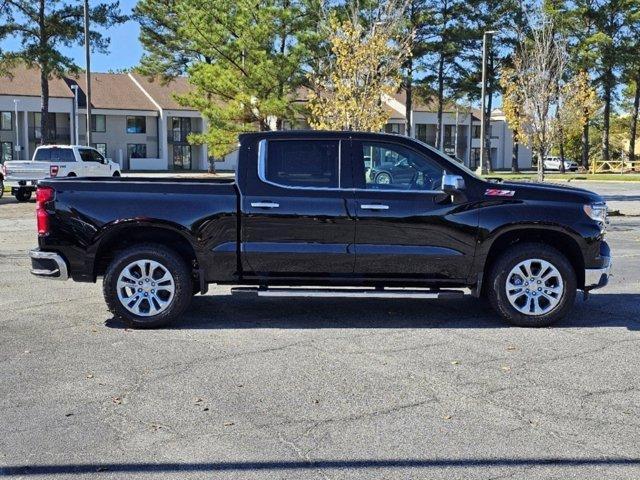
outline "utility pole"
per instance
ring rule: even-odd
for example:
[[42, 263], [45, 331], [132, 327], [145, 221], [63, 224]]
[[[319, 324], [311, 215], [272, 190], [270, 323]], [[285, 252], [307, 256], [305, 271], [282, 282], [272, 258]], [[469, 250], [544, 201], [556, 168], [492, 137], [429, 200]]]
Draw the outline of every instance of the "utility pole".
[[86, 98], [86, 145], [91, 147], [91, 84], [90, 61], [90, 50], [89, 27], [89, 7], [88, 0], [84, 0], [84, 26], [85, 48], [86, 70], [86, 90], [85, 94]]
[[481, 130], [480, 134], [481, 140], [480, 156], [481, 170], [482, 174], [488, 174], [491, 166], [490, 163], [490, 155], [487, 159], [486, 150], [486, 137], [488, 112], [486, 112], [486, 99], [487, 75], [488, 40], [490, 36], [498, 32], [491, 30], [489, 31], [485, 31], [483, 35], [482, 58], [482, 77], [481, 100]]

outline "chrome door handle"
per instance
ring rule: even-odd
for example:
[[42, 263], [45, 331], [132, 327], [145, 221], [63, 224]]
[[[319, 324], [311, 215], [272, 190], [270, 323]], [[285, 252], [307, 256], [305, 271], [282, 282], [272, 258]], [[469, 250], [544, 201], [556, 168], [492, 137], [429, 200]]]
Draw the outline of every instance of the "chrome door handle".
[[388, 205], [378, 204], [362, 204], [359, 208], [366, 210], [388, 210], [389, 206]]
[[250, 207], [259, 208], [278, 208], [280, 204], [273, 202], [252, 202]]

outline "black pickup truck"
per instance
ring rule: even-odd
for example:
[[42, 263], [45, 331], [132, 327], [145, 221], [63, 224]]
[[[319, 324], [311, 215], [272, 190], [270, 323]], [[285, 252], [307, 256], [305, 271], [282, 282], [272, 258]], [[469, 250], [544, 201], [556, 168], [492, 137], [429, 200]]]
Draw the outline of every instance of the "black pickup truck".
[[237, 179], [102, 178], [60, 179], [41, 181], [37, 191], [38, 248], [30, 252], [33, 275], [93, 283], [102, 276], [104, 295], [111, 313], [135, 327], [154, 327], [168, 323], [185, 312], [194, 294], [206, 292], [209, 283], [236, 285], [232, 291], [267, 296], [393, 298], [436, 298], [470, 294], [488, 298], [497, 312], [516, 326], [547, 326], [570, 312], [578, 289], [584, 292], [607, 285], [612, 257], [604, 238], [607, 225], [606, 205], [601, 197], [586, 190], [539, 184], [484, 181], [453, 159], [418, 141], [395, 135], [348, 132], [305, 132], [252, 133], [240, 135]]

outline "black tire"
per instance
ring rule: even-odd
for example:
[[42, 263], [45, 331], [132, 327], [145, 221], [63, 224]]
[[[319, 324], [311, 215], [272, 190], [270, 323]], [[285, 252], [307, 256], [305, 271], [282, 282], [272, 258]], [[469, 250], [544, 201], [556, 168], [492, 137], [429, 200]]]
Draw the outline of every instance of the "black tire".
[[72, 172], [68, 174], [67, 177], [77, 177], [77, 175], [73, 172]]
[[114, 172], [112, 176], [115, 177], [121, 177], [121, 176], [120, 172], [116, 171], [117, 172]]
[[31, 190], [20, 188], [15, 193], [15, 198], [16, 198], [18, 202], [25, 202], [29, 201], [32, 195], [32, 194]]
[[[187, 264], [181, 256], [174, 251], [164, 246], [156, 244], [141, 244], [129, 248], [118, 253], [109, 265], [103, 280], [103, 292], [108, 308], [114, 316], [134, 328], [154, 328], [167, 325], [181, 316], [188, 307], [192, 298], [193, 284], [189, 268]], [[138, 315], [130, 311], [123, 305], [118, 297], [117, 281], [120, 275], [125, 268], [134, 261], [147, 259], [159, 262], [174, 278], [174, 293], [170, 303], [166, 309], [155, 315], [147, 316]]]
[[[487, 279], [487, 286], [486, 290], [488, 298], [493, 308], [504, 318], [516, 326], [529, 327], [543, 327], [551, 325], [566, 316], [574, 304], [577, 286], [576, 274], [571, 264], [566, 257], [553, 247], [540, 243], [523, 243], [511, 246], [501, 255], [493, 265]], [[513, 268], [523, 261], [530, 259], [538, 259], [547, 261], [555, 267], [559, 273], [564, 287], [558, 303], [547, 313], [535, 315], [522, 313], [511, 304], [507, 296], [507, 277]]]

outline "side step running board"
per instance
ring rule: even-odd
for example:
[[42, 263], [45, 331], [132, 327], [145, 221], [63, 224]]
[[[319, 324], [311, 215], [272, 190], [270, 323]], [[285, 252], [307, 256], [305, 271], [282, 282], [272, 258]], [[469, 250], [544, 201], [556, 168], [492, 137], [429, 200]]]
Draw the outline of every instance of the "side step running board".
[[460, 298], [464, 296], [465, 292], [461, 290], [429, 290], [425, 289], [421, 290], [399, 289], [328, 289], [292, 288], [263, 288], [240, 287], [231, 289], [231, 293], [235, 295], [256, 295], [262, 297], [284, 297], [351, 298], [396, 298], [429, 299]]

